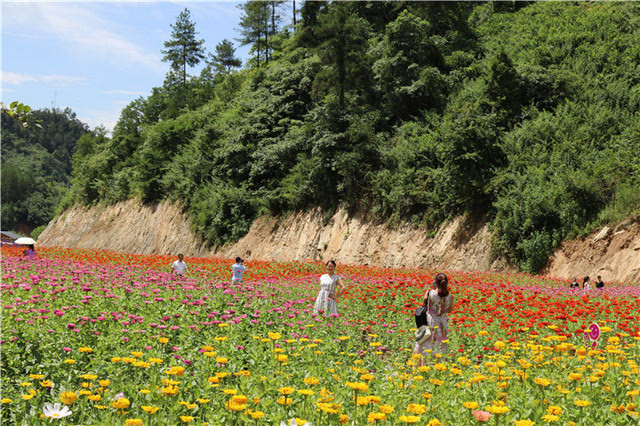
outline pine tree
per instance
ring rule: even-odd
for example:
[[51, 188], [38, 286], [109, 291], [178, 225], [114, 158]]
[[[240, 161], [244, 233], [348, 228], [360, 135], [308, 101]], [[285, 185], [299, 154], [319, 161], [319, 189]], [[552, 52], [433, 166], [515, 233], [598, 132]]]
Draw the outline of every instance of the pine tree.
[[[261, 51], [264, 55], [265, 62], [268, 62], [268, 52], [269, 48], [268, 41], [268, 32], [269, 20], [271, 13], [270, 5], [266, 2], [260, 1], [248, 1], [238, 6], [243, 12], [241, 17], [240, 26], [241, 38], [238, 39], [242, 46], [248, 45], [252, 45], [251, 51], [256, 53], [256, 61], [258, 68], [260, 65]], [[264, 41], [264, 49], [263, 46], [263, 39]]]
[[225, 39], [216, 45], [215, 49], [215, 53], [210, 53], [207, 63], [213, 67], [219, 73], [230, 73], [233, 68], [241, 67], [242, 63], [240, 59], [235, 57], [235, 49], [232, 42], [227, 39]]
[[204, 40], [196, 40], [195, 24], [190, 19], [190, 12], [186, 7], [178, 17], [175, 24], [171, 24], [172, 30], [172, 38], [164, 43], [165, 49], [161, 52], [164, 54], [163, 61], [171, 63], [171, 68], [177, 72], [181, 72], [183, 85], [186, 85], [186, 65], [195, 66], [205, 57], [204, 52]]

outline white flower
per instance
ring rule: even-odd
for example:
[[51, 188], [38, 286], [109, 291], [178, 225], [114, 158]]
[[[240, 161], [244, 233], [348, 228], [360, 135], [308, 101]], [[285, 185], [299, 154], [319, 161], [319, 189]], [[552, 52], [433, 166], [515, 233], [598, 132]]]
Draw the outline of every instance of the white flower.
[[113, 401], [116, 401], [120, 399], [125, 398], [125, 396], [124, 392], [119, 392], [121, 393], [116, 394], [113, 399], [115, 400]]
[[296, 419], [291, 419], [289, 423], [286, 423], [281, 421], [280, 426], [312, 426], [312, 424], [308, 422], [306, 422], [302, 424], [297, 423]]
[[52, 405], [50, 404], [45, 405], [43, 409], [43, 414], [47, 417], [57, 419], [66, 417], [71, 415], [72, 411], [66, 406], [59, 404], [61, 403], [56, 403]]

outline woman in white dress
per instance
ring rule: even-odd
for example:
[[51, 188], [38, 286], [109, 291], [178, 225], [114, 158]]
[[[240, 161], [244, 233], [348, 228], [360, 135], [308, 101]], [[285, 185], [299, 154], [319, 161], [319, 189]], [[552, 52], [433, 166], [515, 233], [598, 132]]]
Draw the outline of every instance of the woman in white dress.
[[[346, 288], [342, 280], [335, 272], [336, 266], [336, 261], [331, 260], [326, 263], [326, 268], [327, 274], [323, 274], [320, 278], [320, 284], [321, 288], [316, 300], [314, 307], [314, 313], [317, 314], [321, 311], [328, 315], [333, 314], [337, 314], [337, 298], [345, 292]], [[339, 290], [336, 292], [336, 287]]]
[[418, 353], [423, 355], [423, 357], [429, 354], [428, 349], [433, 357], [436, 353], [440, 353], [444, 355], [448, 353], [448, 345], [446, 342], [448, 339], [448, 320], [447, 313], [451, 313], [454, 303], [453, 296], [450, 295], [448, 289], [448, 278], [444, 273], [438, 273], [435, 278], [436, 290], [429, 289], [424, 297], [424, 304], [428, 305], [427, 320], [427, 324], [432, 333], [430, 338], [419, 344], [416, 342], [414, 349], [414, 353]]

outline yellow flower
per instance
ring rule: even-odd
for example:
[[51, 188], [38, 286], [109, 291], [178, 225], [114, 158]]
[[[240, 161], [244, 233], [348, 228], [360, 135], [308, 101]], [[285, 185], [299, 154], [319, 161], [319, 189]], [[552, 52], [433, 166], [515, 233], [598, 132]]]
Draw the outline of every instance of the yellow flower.
[[348, 416], [345, 414], [341, 414], [339, 419], [340, 423], [345, 424], [348, 422]]
[[150, 363], [159, 364], [163, 362], [163, 360], [159, 358], [149, 358], [149, 361]]
[[248, 397], [244, 395], [235, 395], [231, 397], [231, 401], [232, 401], [237, 404], [246, 404], [248, 401]]
[[542, 417], [543, 421], [544, 421], [548, 423], [559, 421], [560, 417], [557, 415], [550, 414], [546, 414]]
[[162, 337], [158, 338], [158, 340], [161, 344], [165, 344], [168, 343], [169, 339], [167, 338]]
[[537, 378], [533, 381], [537, 384], [543, 387], [545, 387], [551, 384], [552, 383], [550, 379], [538, 378]]
[[463, 405], [465, 408], [473, 410], [473, 409], [477, 409], [479, 406], [477, 402], [473, 401], [469, 402], [464, 402]]
[[582, 380], [582, 375], [579, 373], [570, 373], [569, 375], [569, 379], [573, 381], [577, 381]]
[[125, 425], [130, 426], [139, 426], [143, 425], [143, 423], [141, 419], [128, 419], [125, 421]]
[[536, 424], [532, 421], [528, 420], [514, 420], [515, 426], [532, 426]]
[[228, 361], [228, 359], [224, 357], [217, 357], [216, 360], [217, 363], [222, 364], [226, 364]]
[[60, 393], [60, 398], [62, 402], [66, 405], [71, 405], [78, 399], [78, 395], [77, 395], [73, 392], [67, 391]]
[[0, 401], [0, 403], [4, 404], [8, 404], [14, 402], [11, 399], [7, 398], [2, 398]]
[[365, 382], [346, 382], [345, 385], [354, 390], [359, 390], [364, 392], [368, 391], [369, 387]]
[[291, 387], [283, 387], [278, 389], [279, 392], [284, 395], [289, 395], [296, 391], [295, 390], [295, 389]]
[[431, 383], [436, 386], [441, 386], [445, 383], [443, 381], [438, 379], [432, 379], [434, 378], [430, 379], [430, 383]]
[[493, 405], [488, 407], [485, 409], [491, 413], [498, 415], [503, 414], [509, 411], [510, 409], [505, 406]]
[[303, 382], [308, 385], [315, 385], [319, 383], [319, 379], [318, 379], [314, 377], [308, 377], [304, 379]]
[[288, 405], [292, 404], [293, 400], [290, 398], [288, 398], [285, 396], [278, 398], [277, 402], [282, 405]]
[[235, 395], [237, 392], [237, 390], [233, 389], [223, 389], [223, 392], [228, 395]]
[[560, 415], [562, 414], [562, 410], [561, 407], [557, 406], [549, 406], [547, 410], [548, 413], [551, 414], [556, 415]]
[[102, 398], [102, 396], [100, 395], [90, 395], [87, 397], [90, 401], [95, 402], [97, 402], [101, 400]]
[[67, 364], [75, 364], [76, 362], [76, 360], [72, 359], [65, 359], [63, 362]]
[[80, 390], [77, 394], [81, 396], [92, 395], [92, 392], [88, 390]]
[[385, 420], [386, 418], [386, 414], [381, 412], [375, 413], [376, 412], [372, 412], [368, 415], [367, 419], [369, 423], [374, 423], [379, 420]]
[[271, 340], [276, 340], [282, 337], [280, 333], [269, 332], [268, 335]]
[[400, 415], [399, 420], [405, 423], [411, 423], [409, 424], [417, 423], [420, 419], [420, 417], [418, 416], [401, 416]]
[[189, 423], [194, 420], [194, 417], [190, 416], [180, 416], [180, 419], [185, 423]]
[[575, 399], [574, 404], [580, 407], [586, 407], [590, 405], [591, 404], [589, 401], [585, 400], [576, 400]]
[[425, 413], [426, 411], [426, 406], [422, 404], [409, 404], [409, 405], [406, 410], [412, 414], [420, 415]]
[[288, 355], [282, 354], [277, 354], [276, 357], [279, 362], [284, 362], [288, 361]]
[[171, 375], [182, 376], [184, 373], [185, 369], [182, 367], [178, 366], [174, 366], [169, 370], [165, 371], [165, 374]]
[[426, 425], [429, 426], [441, 426], [441, 422], [437, 419], [433, 419]]
[[165, 396], [176, 396], [179, 390], [177, 386], [171, 385], [167, 385], [169, 386], [163, 386], [160, 391]]
[[44, 378], [44, 375], [40, 374], [30, 374], [29, 377], [34, 380], [40, 380]]
[[159, 407], [151, 406], [141, 406], [142, 410], [146, 412], [148, 414], [152, 414], [156, 413], [159, 409]]
[[22, 399], [26, 401], [27, 400], [29, 400], [35, 396], [31, 394], [24, 394], [20, 396], [22, 397]]
[[306, 396], [310, 396], [314, 394], [315, 392], [311, 390], [307, 389], [303, 389], [296, 391], [299, 393]]
[[81, 347], [80, 349], [79, 347], [79, 352], [84, 353], [92, 353], [93, 351], [94, 350], [89, 347]]
[[393, 412], [394, 410], [395, 409], [391, 406], [387, 404], [383, 404], [385, 405], [379, 405], [378, 407], [382, 413], [389, 414]]
[[257, 411], [249, 410], [246, 413], [254, 419], [257, 420], [263, 417], [265, 413], [261, 411]]
[[130, 405], [130, 401], [126, 398], [121, 398], [112, 402], [112, 406], [117, 409], [125, 409], [129, 407]]
[[210, 402], [210, 399], [197, 398], [197, 400], [200, 404], [204, 404]]
[[41, 381], [40, 384], [43, 387], [48, 388], [52, 386], [53, 384], [54, 383], [48, 380], [43, 380], [45, 381]]
[[122, 358], [120, 357], [113, 357], [112, 359], [111, 357], [111, 362], [116, 363], [122, 361]]

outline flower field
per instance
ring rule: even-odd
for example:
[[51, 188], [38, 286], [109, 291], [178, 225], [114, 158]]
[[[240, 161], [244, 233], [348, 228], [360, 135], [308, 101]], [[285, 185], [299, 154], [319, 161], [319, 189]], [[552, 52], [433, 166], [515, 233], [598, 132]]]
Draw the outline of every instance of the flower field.
[[[603, 291], [571, 290], [566, 281], [516, 274], [450, 273], [450, 289], [456, 301], [450, 320], [450, 354], [421, 361], [412, 355], [414, 326], [413, 312], [436, 271], [376, 268], [338, 264], [338, 270], [349, 290], [338, 302], [339, 316], [314, 315], [312, 309], [324, 268], [321, 263], [284, 263], [248, 262], [244, 285], [230, 284], [232, 259], [186, 259], [190, 272], [182, 279], [169, 274], [172, 257], [138, 256], [100, 251], [40, 249], [38, 259], [23, 259], [19, 250], [2, 247], [1, 424], [204, 424], [216, 425], [253, 424], [394, 424], [447, 425], [498, 424], [623, 425], [640, 423], [640, 283], [609, 283]], [[600, 325], [600, 337], [590, 332], [592, 322]]]

